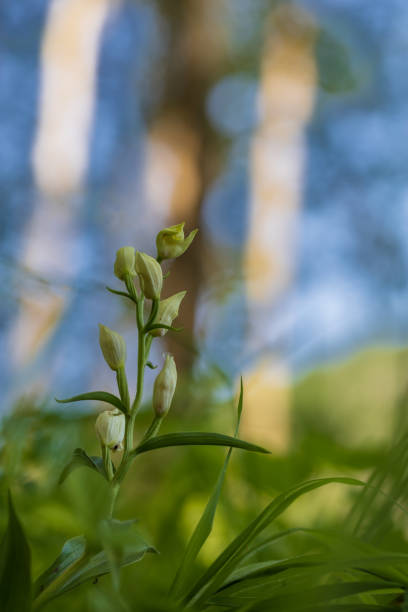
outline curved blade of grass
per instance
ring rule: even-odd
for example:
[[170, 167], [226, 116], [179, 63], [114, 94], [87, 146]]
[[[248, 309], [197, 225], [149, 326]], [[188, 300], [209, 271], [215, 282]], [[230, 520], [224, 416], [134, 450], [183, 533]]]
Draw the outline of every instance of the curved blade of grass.
[[[190, 580], [193, 564], [205, 542], [211, 533], [215, 514], [232, 451], [231, 447], [228, 452], [211, 496], [197, 525], [189, 541], [182, 560], [170, 590], [174, 597], [180, 597], [185, 589]], [[241, 376], [240, 385], [240, 392], [237, 411], [237, 422], [234, 437], [236, 438], [238, 434], [242, 411], [243, 403], [243, 383]]]
[[339, 559], [336, 554], [328, 554], [311, 553], [280, 560], [275, 560], [252, 564], [239, 568], [231, 574], [228, 580], [210, 600], [213, 604], [216, 600], [220, 605], [226, 605], [226, 597], [237, 599], [241, 598], [254, 599], [269, 597], [278, 592], [286, 591], [289, 584], [293, 592], [299, 593], [302, 589], [309, 588], [313, 583], [318, 584], [324, 576], [342, 573], [348, 581], [354, 576], [354, 582], [363, 582], [368, 583], [368, 575], [371, 583], [376, 582], [387, 588], [404, 590], [407, 585], [407, 577], [401, 578], [396, 566], [407, 567], [408, 557], [404, 555], [385, 554], [365, 557], [344, 556]]
[[[267, 610], [283, 610], [287, 611], [292, 610], [310, 610], [312, 606], [317, 606], [324, 605], [324, 610], [327, 610], [326, 605], [335, 602], [331, 601], [364, 593], [369, 593], [395, 595], [400, 595], [403, 591], [399, 585], [390, 585], [379, 582], [362, 581], [364, 582], [340, 582], [333, 584], [319, 585], [311, 588], [301, 589], [298, 591], [279, 594], [269, 598], [258, 601], [247, 607], [248, 612], [264, 612]], [[348, 609], [355, 610], [356, 602], [349, 604], [344, 604], [355, 606]]]
[[167, 434], [155, 437], [143, 442], [133, 450], [133, 456], [146, 452], [166, 447], [184, 446], [185, 445], [204, 446], [208, 445], [238, 448], [243, 450], [268, 454], [269, 451], [261, 447], [237, 438], [222, 434], [203, 432], [190, 432], [186, 433], [181, 433]]
[[123, 412], [126, 412], [125, 406], [124, 406], [119, 398], [112, 394], [107, 392], [101, 391], [96, 391], [92, 392], [85, 393], [61, 400], [56, 398], [54, 399], [59, 403], [71, 403], [75, 402], [84, 401], [94, 400], [108, 403], [117, 408]]
[[30, 549], [24, 531], [14, 508], [10, 492], [8, 493], [8, 504], [9, 516], [7, 528], [2, 540], [0, 551], [0, 609], [6, 611], [30, 612], [31, 608], [31, 580], [30, 575], [31, 569], [31, 558]]
[[72, 456], [70, 460], [64, 468], [61, 474], [59, 479], [58, 484], [62, 484], [71, 472], [76, 469], [82, 467], [86, 467], [95, 471], [100, 474], [103, 478], [107, 479], [107, 477], [102, 459], [99, 457], [92, 456], [88, 456], [85, 450], [81, 448], [76, 448], [73, 452]]
[[224, 582], [236, 566], [249, 543], [299, 497], [313, 490], [332, 483], [338, 483], [356, 486], [364, 486], [364, 482], [351, 478], [339, 478], [335, 477], [312, 480], [296, 486], [279, 495], [259, 514], [218, 557], [191, 589], [185, 599], [185, 604], [203, 603], [211, 593], [215, 592]]

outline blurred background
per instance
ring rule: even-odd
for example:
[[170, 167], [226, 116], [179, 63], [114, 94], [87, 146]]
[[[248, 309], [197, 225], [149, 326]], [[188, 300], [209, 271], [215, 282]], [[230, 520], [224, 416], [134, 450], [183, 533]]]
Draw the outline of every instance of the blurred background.
[[[116, 250], [126, 244], [154, 255], [155, 234], [166, 226], [186, 220], [186, 229], [200, 228], [190, 251], [172, 264], [165, 295], [188, 289], [178, 321], [184, 332], [167, 336], [153, 349], [153, 362], [160, 363], [163, 350], [174, 352], [181, 378], [168, 428], [233, 431], [233, 397], [241, 374], [245, 385], [245, 407], [241, 435], [274, 450], [271, 459], [235, 455], [228, 501], [213, 544], [215, 551], [273, 492], [313, 474], [346, 472], [364, 474], [381, 456], [393, 435], [405, 425], [408, 322], [408, 174], [408, 126], [406, 62], [408, 47], [408, 5], [405, 0], [172, 0], [4, 0], [0, 6], [0, 323], [0, 379], [3, 417], [2, 484], [12, 482], [21, 495], [19, 505], [37, 551], [39, 570], [63, 540], [81, 530], [74, 512], [84, 483], [94, 475], [76, 475], [56, 494], [57, 474], [73, 447], [84, 441], [96, 452], [91, 428], [98, 406], [57, 406], [53, 399], [96, 389], [112, 391], [115, 383], [99, 351], [97, 322], [105, 324], [127, 337], [129, 384], [135, 385], [137, 342], [132, 312], [124, 302], [106, 292], [105, 285], [121, 289], [112, 269]], [[178, 551], [194, 525], [214, 481], [222, 450], [167, 451], [172, 471], [166, 472], [159, 458], [137, 480], [143, 500], [141, 512], [161, 549]], [[157, 479], [169, 494], [166, 518], [156, 518], [159, 496], [150, 483]], [[149, 393], [155, 372], [148, 373], [144, 420], [149, 421]], [[317, 502], [301, 515], [323, 521]], [[125, 516], [134, 500], [135, 490], [130, 487], [122, 506]], [[343, 498], [332, 495], [333, 513], [342, 513]], [[176, 534], [168, 529], [181, 507]], [[48, 548], [41, 548], [44, 533], [51, 534]], [[185, 472], [187, 457], [196, 470]]]

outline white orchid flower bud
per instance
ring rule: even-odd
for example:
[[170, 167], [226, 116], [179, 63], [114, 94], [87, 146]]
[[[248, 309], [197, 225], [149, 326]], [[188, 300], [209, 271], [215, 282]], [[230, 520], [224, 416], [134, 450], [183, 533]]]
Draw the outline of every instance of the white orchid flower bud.
[[153, 408], [157, 417], [164, 417], [167, 413], [169, 411], [174, 394], [177, 382], [177, 371], [173, 356], [169, 354], [166, 354], [164, 366], [154, 382], [153, 397]]

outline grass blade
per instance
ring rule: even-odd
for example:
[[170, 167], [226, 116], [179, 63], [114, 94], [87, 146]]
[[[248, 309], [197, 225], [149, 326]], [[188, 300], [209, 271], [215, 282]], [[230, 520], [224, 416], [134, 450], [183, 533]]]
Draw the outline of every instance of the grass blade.
[[205, 600], [221, 586], [236, 566], [242, 556], [246, 551], [248, 544], [258, 535], [289, 506], [298, 498], [306, 493], [331, 483], [339, 483], [357, 486], [364, 486], [364, 482], [350, 478], [336, 478], [317, 479], [300, 484], [277, 496], [248, 526], [219, 556], [192, 588], [185, 599], [185, 603], [190, 605], [194, 603], [202, 604]]
[[[176, 597], [180, 597], [189, 581], [192, 572], [193, 564], [205, 542], [211, 533], [215, 514], [232, 451], [231, 447], [228, 452], [211, 496], [197, 525], [189, 541], [184, 555], [172, 585], [170, 592]], [[238, 434], [242, 411], [243, 403], [243, 384], [241, 377], [240, 388], [240, 393], [237, 412], [237, 422], [234, 437], [236, 438]]]

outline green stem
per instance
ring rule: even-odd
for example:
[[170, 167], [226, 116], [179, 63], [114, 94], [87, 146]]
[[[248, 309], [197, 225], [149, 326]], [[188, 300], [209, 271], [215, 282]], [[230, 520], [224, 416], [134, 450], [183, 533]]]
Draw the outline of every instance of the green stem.
[[144, 376], [144, 371], [148, 357], [151, 342], [144, 332], [143, 299], [139, 299], [136, 308], [136, 316], [138, 331], [138, 361], [137, 382], [136, 395], [128, 415], [126, 415], [126, 422], [124, 446], [124, 451], [122, 460], [115, 476], [115, 482], [120, 483], [126, 474], [132, 459], [131, 452], [133, 448], [133, 436], [135, 419], [141, 404], [143, 394]]
[[158, 432], [160, 428], [161, 424], [163, 420], [163, 417], [154, 416], [154, 417], [150, 425], [146, 431], [140, 443], [141, 444], [145, 442], [152, 437], [154, 437]]
[[149, 318], [145, 326], [144, 331], [146, 332], [150, 326], [151, 325], [153, 324], [157, 314], [160, 300], [156, 299], [152, 301], [152, 304], [151, 311], [149, 317]]
[[112, 519], [113, 517], [114, 509], [117, 497], [119, 492], [120, 486], [121, 485], [117, 483], [113, 483], [112, 485], [111, 492], [111, 496], [109, 512], [109, 518]]

